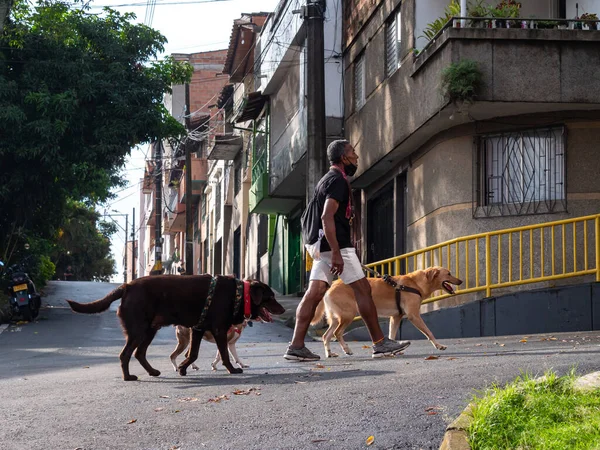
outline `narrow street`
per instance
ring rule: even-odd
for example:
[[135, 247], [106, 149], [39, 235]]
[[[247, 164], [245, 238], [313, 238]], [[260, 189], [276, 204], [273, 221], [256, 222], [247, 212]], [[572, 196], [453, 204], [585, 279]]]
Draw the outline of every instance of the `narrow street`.
[[[367, 342], [350, 342], [356, 355], [311, 363], [290, 363], [281, 358], [292, 332], [280, 323], [260, 324], [245, 329], [237, 348], [240, 358], [251, 367], [241, 375], [228, 375], [221, 365], [215, 373], [209, 367], [217, 347], [205, 341], [201, 346], [198, 371], [191, 371], [185, 379], [174, 372], [167, 357], [175, 346], [175, 332], [171, 326], [160, 331], [149, 350], [148, 360], [163, 373], [158, 378], [149, 377], [134, 359], [131, 364], [132, 372], [142, 378], [137, 382], [122, 382], [118, 356], [124, 340], [115, 312], [118, 302], [107, 313], [91, 316], [73, 314], [67, 307], [65, 298], [88, 301], [101, 297], [117, 285], [86, 282], [51, 282], [42, 301], [45, 307], [36, 323], [5, 326], [0, 336], [0, 387], [4, 401], [0, 413], [0, 440], [2, 449], [305, 449], [365, 449], [365, 440], [372, 435], [375, 439], [372, 449], [438, 449], [448, 422], [457, 416], [475, 392], [494, 381], [507, 382], [526, 370], [538, 374], [551, 367], [561, 373], [576, 365], [580, 374], [599, 369], [600, 333], [555, 334], [556, 340], [549, 340], [548, 336], [524, 336], [447, 340], [448, 351], [438, 353], [425, 341], [415, 341], [402, 357], [372, 361]], [[323, 355], [322, 344], [313, 341], [308, 347]], [[425, 360], [432, 353], [440, 359]]]

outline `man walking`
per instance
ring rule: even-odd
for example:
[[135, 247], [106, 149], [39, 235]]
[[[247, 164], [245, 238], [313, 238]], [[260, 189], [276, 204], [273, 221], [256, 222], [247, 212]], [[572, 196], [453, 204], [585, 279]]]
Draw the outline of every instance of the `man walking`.
[[385, 337], [379, 325], [377, 313], [371, 294], [371, 289], [351, 241], [351, 222], [353, 218], [352, 196], [348, 176], [353, 176], [357, 169], [358, 155], [347, 140], [336, 140], [329, 145], [327, 151], [331, 166], [329, 172], [322, 177], [315, 189], [314, 197], [307, 207], [302, 219], [303, 236], [306, 244], [320, 246], [320, 256], [315, 259], [310, 275], [308, 289], [296, 311], [296, 321], [293, 339], [284, 356], [288, 360], [311, 361], [319, 360], [320, 356], [307, 349], [304, 344], [304, 340], [317, 306], [322, 300], [335, 275], [339, 276], [343, 282], [353, 288], [359, 311], [369, 331], [373, 344], [373, 358], [394, 355], [403, 350], [410, 345], [410, 341], [396, 342]]

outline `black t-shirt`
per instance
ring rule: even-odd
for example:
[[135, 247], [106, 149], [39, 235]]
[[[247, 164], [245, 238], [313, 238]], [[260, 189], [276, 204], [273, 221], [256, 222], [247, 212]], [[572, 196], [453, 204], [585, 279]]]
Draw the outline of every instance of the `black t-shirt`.
[[[353, 247], [351, 240], [351, 227], [349, 218], [345, 218], [350, 194], [348, 184], [339, 170], [331, 169], [328, 173], [323, 176], [316, 187], [314, 197], [308, 205], [306, 213], [306, 219], [303, 223], [303, 234], [307, 244], [314, 244], [318, 235], [318, 230], [323, 228], [321, 217], [323, 212], [326, 199], [331, 198], [339, 202], [339, 206], [334, 216], [334, 220], [336, 232], [336, 236], [340, 249], [345, 248]], [[331, 248], [325, 237], [321, 241], [320, 252], [331, 251]]]

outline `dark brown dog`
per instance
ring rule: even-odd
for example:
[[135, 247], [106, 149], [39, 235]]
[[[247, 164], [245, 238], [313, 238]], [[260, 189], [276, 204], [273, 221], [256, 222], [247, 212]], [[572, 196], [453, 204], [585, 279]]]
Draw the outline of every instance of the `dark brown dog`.
[[[100, 300], [85, 304], [68, 300], [70, 307], [76, 312], [89, 314], [102, 312], [108, 309], [111, 303], [122, 297], [121, 304], [117, 312], [122, 324], [126, 338], [126, 344], [120, 355], [121, 367], [125, 381], [137, 380], [137, 376], [129, 374], [129, 363], [133, 352], [140, 363], [151, 376], [159, 376], [160, 372], [152, 367], [146, 359], [146, 352], [156, 333], [163, 326], [171, 325], [196, 326], [202, 314], [212, 278], [210, 275], [181, 276], [171, 275], [160, 275], [139, 278], [116, 289]], [[202, 337], [205, 331], [210, 331], [214, 337], [224, 365], [230, 373], [243, 373], [242, 369], [234, 368], [230, 361], [227, 343], [227, 333], [231, 325], [242, 323], [244, 319], [244, 304], [234, 318], [234, 306], [236, 295], [236, 280], [230, 277], [218, 276], [212, 303], [206, 315], [202, 329], [193, 330], [188, 356], [179, 366], [179, 374], [185, 377], [187, 369], [197, 358]], [[281, 315], [285, 310], [276, 300], [273, 292], [268, 285], [258, 281], [250, 280], [251, 312], [250, 319], [259, 319], [266, 322], [272, 322], [271, 314]]]

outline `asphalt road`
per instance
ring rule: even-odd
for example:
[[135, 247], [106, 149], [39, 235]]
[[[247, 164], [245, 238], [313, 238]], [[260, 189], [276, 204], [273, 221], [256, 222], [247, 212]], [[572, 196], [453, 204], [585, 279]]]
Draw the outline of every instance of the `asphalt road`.
[[[40, 318], [36, 323], [0, 327], [0, 391], [3, 397], [0, 412], [0, 449], [353, 449], [366, 448], [365, 440], [372, 435], [375, 439], [371, 449], [438, 449], [447, 424], [459, 414], [475, 393], [493, 382], [505, 383], [526, 370], [538, 375], [550, 367], [563, 374], [575, 365], [581, 374], [600, 370], [600, 332], [585, 333], [440, 340], [450, 348], [440, 353], [425, 341], [415, 341], [402, 357], [372, 360], [365, 342], [349, 342], [356, 355], [311, 363], [290, 363], [282, 358], [292, 331], [279, 323], [259, 324], [245, 330], [237, 348], [241, 358], [252, 367], [240, 375], [230, 375], [221, 367], [214, 373], [209, 368], [217, 347], [204, 341], [198, 362], [200, 369], [182, 378], [172, 370], [168, 357], [175, 345], [175, 331], [171, 326], [160, 330], [147, 355], [151, 364], [162, 372], [161, 377], [149, 377], [133, 358], [130, 371], [142, 378], [137, 382], [122, 382], [118, 355], [125, 341], [115, 313], [118, 301], [104, 314], [87, 316], [71, 313], [64, 300], [90, 301], [101, 297], [117, 285], [79, 282], [53, 282], [48, 288]], [[312, 341], [308, 346], [323, 356], [322, 344]], [[432, 354], [440, 359], [426, 360]]]

